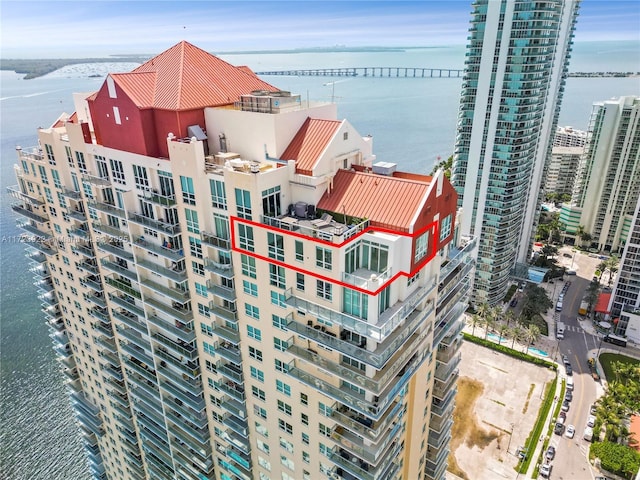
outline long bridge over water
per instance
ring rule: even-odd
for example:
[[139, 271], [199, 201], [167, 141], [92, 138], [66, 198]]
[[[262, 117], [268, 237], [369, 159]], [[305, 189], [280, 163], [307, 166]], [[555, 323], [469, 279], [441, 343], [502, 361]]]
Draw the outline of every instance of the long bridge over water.
[[255, 72], [258, 75], [304, 76], [324, 76], [355, 77], [359, 76], [366, 77], [399, 77], [432, 78], [458, 78], [462, 77], [464, 70], [421, 67], [344, 67], [340, 68], [323, 68], [282, 70]]

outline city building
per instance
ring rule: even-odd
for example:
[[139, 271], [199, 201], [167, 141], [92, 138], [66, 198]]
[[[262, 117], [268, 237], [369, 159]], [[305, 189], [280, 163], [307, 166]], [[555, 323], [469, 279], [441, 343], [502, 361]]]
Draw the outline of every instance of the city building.
[[553, 147], [584, 147], [587, 140], [587, 132], [585, 131], [575, 129], [569, 126], [564, 127], [558, 127], [555, 133], [553, 143]]
[[545, 195], [555, 194], [557, 199], [565, 196], [569, 199], [572, 194], [576, 176], [581, 157], [584, 151], [584, 147], [576, 146], [571, 147], [561, 146], [554, 146], [552, 149], [551, 158], [546, 172], [544, 187]]
[[342, 479], [347, 480], [444, 479], [451, 431], [463, 321], [474, 262], [475, 239], [460, 235], [456, 192], [441, 171], [429, 176], [396, 171], [395, 164], [376, 161], [370, 137], [362, 137], [347, 120], [338, 120], [335, 103], [311, 103], [262, 81], [246, 67], [235, 67], [186, 42], [180, 42], [129, 73], [109, 74], [97, 92], [75, 95], [76, 112], [62, 115], [51, 127], [38, 129], [38, 146], [18, 149], [17, 185], [11, 188], [43, 306], [95, 479]]
[[611, 316], [607, 319], [612, 322], [613, 328], [612, 333], [626, 337], [640, 345], [640, 198], [638, 198], [630, 232], [620, 262], [616, 279], [608, 308]]
[[578, 233], [589, 233], [591, 245], [601, 251], [617, 252], [623, 249], [629, 233], [639, 194], [638, 176], [640, 172], [640, 96], [626, 96], [615, 100], [610, 100], [594, 104], [588, 131], [588, 139], [584, 155], [577, 172], [575, 184], [570, 203], [562, 204], [560, 220], [567, 240], [582, 243]]
[[478, 0], [473, 3], [461, 97], [452, 176], [462, 210], [462, 233], [478, 237], [477, 262], [473, 288], [473, 304], [485, 302], [492, 304], [502, 301], [514, 275], [526, 280], [528, 274], [516, 275], [518, 265], [527, 265], [540, 212], [542, 181], [555, 133], [579, 3], [575, 0], [539, 2]]

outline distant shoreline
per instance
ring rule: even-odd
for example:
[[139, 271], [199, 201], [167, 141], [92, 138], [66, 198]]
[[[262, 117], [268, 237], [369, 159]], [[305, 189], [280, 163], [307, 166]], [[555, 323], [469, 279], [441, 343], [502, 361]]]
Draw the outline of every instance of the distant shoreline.
[[[151, 55], [133, 55], [121, 54], [113, 57], [53, 59], [0, 59], [0, 70], [14, 71], [19, 74], [25, 74], [25, 80], [41, 77], [69, 65], [97, 63], [143, 63], [153, 56]], [[325, 48], [253, 51], [219, 52], [215, 55], [269, 54], [315, 53], [358, 52], [400, 52], [410, 49], [443, 48], [448, 47], [358, 47], [354, 48], [344, 47], [329, 47]], [[566, 76], [581, 78], [607, 78], [640, 77], [640, 72], [570, 72]], [[96, 77], [100, 75], [90, 75]]]

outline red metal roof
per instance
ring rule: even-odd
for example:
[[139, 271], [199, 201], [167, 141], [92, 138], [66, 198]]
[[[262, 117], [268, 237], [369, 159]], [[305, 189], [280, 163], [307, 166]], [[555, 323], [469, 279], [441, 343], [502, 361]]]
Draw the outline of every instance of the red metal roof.
[[333, 180], [333, 187], [325, 193], [319, 202], [317, 208], [338, 213], [345, 213], [349, 216], [369, 219], [372, 225], [406, 232], [410, 231], [417, 215], [423, 208], [428, 194], [430, 182], [425, 181], [372, 174], [340, 169], [336, 174]]
[[608, 307], [612, 293], [601, 293], [598, 297], [598, 299], [595, 307], [594, 310], [596, 313], [609, 313]]
[[326, 148], [329, 143], [342, 123], [341, 121], [333, 120], [313, 119], [308, 117], [280, 157], [283, 160], [296, 160], [296, 172], [307, 175], [312, 175], [313, 170], [319, 160], [322, 153]]
[[112, 75], [113, 79], [129, 95], [133, 102], [141, 108], [155, 108], [175, 111], [200, 109], [205, 107], [231, 104], [239, 99], [240, 95], [249, 93], [254, 90], [262, 90], [277, 91], [278, 89], [260, 79], [247, 67], [236, 67], [201, 49], [185, 41], [182, 41], [128, 73]]

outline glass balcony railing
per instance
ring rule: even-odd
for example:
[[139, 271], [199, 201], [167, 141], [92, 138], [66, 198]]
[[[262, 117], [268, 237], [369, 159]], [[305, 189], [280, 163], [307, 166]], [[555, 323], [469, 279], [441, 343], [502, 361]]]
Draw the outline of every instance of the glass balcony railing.
[[160, 284], [156, 282], [150, 278], [141, 277], [140, 282], [141, 284], [164, 297], [168, 297], [173, 301], [177, 303], [182, 304], [189, 302], [190, 297], [188, 293], [177, 288], [170, 288], [164, 285]]
[[403, 402], [397, 401], [388, 409], [380, 419], [375, 422], [369, 418], [351, 409], [345, 405], [338, 405], [337, 409], [333, 407], [330, 417], [344, 427], [373, 442], [378, 441], [380, 437], [386, 433], [393, 422], [398, 419], [397, 415], [404, 405]]
[[119, 306], [127, 310], [127, 312], [140, 318], [144, 318], [144, 310], [136, 305], [133, 301], [129, 300], [125, 297], [121, 297], [116, 295], [109, 294], [110, 301]]
[[477, 237], [473, 237], [468, 239], [466, 243], [445, 266], [442, 267], [440, 271], [440, 279], [444, 279], [457, 267], [463, 262], [470, 258], [471, 255], [476, 247], [477, 243]]
[[130, 343], [121, 343], [120, 346], [121, 350], [129, 354], [141, 362], [149, 365], [153, 365], [153, 360], [151, 356], [146, 352], [142, 349]]
[[152, 261], [142, 259], [138, 259], [137, 262], [138, 266], [150, 271], [158, 274], [165, 278], [169, 279], [177, 283], [181, 283], [187, 280], [186, 270], [177, 266], [177, 264], [172, 268], [168, 268], [157, 263]]
[[177, 354], [185, 357], [189, 359], [193, 359], [198, 356], [197, 348], [192, 344], [186, 343], [181, 340], [175, 341], [168, 337], [159, 333], [154, 333], [150, 336], [159, 343], [168, 348], [172, 351]]
[[[184, 324], [189, 324], [193, 319], [193, 312], [187, 308], [183, 308], [181, 305], [177, 304], [174, 306], [170, 306], [164, 303], [154, 299], [149, 298], [144, 301], [149, 305]], [[183, 338], [183, 337], [179, 337], [186, 341], [190, 341]], [[184, 331], [187, 331], [186, 327]], [[151, 320], [151, 317], [148, 318]]]
[[112, 237], [117, 240], [121, 240], [125, 237], [128, 237], [128, 233], [126, 229], [118, 227], [112, 226], [94, 221], [92, 223], [92, 227], [96, 232], [104, 234]]
[[221, 286], [210, 281], [207, 281], [207, 290], [212, 294], [222, 299], [222, 300], [226, 300], [230, 302], [236, 302], [236, 294], [234, 289]]
[[101, 212], [107, 213], [107, 214], [125, 219], [126, 218], [125, 211], [117, 207], [113, 204], [106, 203], [93, 200], [89, 200], [88, 203], [89, 206]]
[[240, 343], [240, 339], [239, 332], [235, 329], [233, 329], [223, 324], [216, 322], [214, 325], [213, 332], [214, 334], [236, 346]]
[[115, 312], [114, 310], [113, 315], [114, 319], [118, 320], [134, 330], [140, 334], [146, 335], [148, 334], [146, 325], [138, 321], [138, 317], [132, 313], [124, 311], [122, 312]]
[[49, 221], [49, 216], [45, 213], [39, 213], [35, 212], [30, 208], [25, 207], [25, 205], [21, 203], [15, 203], [11, 205], [11, 209], [15, 212], [25, 217], [38, 223], [43, 224]]
[[138, 281], [138, 276], [135, 270], [131, 270], [125, 266], [126, 264], [121, 265], [120, 262], [113, 262], [106, 259], [102, 259], [100, 263], [103, 267], [124, 277], [136, 282]]
[[222, 342], [216, 344], [215, 349], [215, 353], [221, 357], [232, 362], [237, 365], [241, 365], [242, 361], [240, 350], [232, 344], [228, 342]]
[[159, 245], [141, 236], [135, 238], [134, 244], [137, 246], [142, 248], [147, 251], [175, 262], [178, 262], [185, 258], [183, 249], [181, 249], [170, 247], [168, 243], [165, 245]]
[[206, 411], [197, 412], [179, 400], [175, 398], [169, 400], [165, 399], [164, 405], [166, 410], [173, 410], [179, 415], [198, 427], [199, 428], [205, 428], [208, 424]]
[[211, 260], [205, 257], [205, 269], [211, 272], [220, 276], [229, 279], [234, 277], [233, 265], [230, 263], [219, 263]]
[[121, 280], [108, 277], [104, 278], [105, 283], [117, 289], [130, 296], [137, 297], [135, 298], [141, 299], [141, 295], [137, 288], [128, 283]]
[[185, 361], [175, 357], [167, 352], [158, 348], [155, 353], [158, 358], [160, 358], [180, 371], [180, 372], [193, 380], [200, 378], [200, 372], [198, 366], [195, 362], [189, 361]]
[[44, 198], [40, 195], [36, 196], [32, 193], [31, 195], [26, 193], [21, 190], [19, 185], [14, 185], [12, 186], [6, 187], [7, 192], [14, 198], [21, 200], [23, 200], [36, 206], [40, 206], [45, 205]]
[[132, 253], [126, 250], [122, 247], [115, 244], [104, 242], [98, 242], [97, 245], [98, 250], [112, 254], [119, 258], [123, 259], [127, 261], [133, 261], [134, 257]]
[[236, 384], [232, 382], [226, 383], [222, 381], [215, 381], [214, 386], [215, 390], [226, 393], [227, 394], [239, 402], [244, 402], [246, 397], [245, 396], [245, 391], [244, 386]]
[[330, 323], [338, 325], [374, 340], [379, 343], [384, 341], [388, 337], [407, 319], [435, 288], [435, 281], [429, 285], [419, 288], [410, 294], [405, 300], [398, 302], [392, 307], [382, 313], [376, 325], [359, 318], [327, 308], [321, 305], [295, 295], [295, 291], [292, 287], [285, 292], [287, 304], [302, 312], [307, 313]]
[[148, 317], [148, 322], [163, 331], [187, 343], [192, 343], [195, 339], [195, 333], [190, 324], [185, 324], [172, 320], [164, 319], [154, 315]]
[[180, 224], [171, 224], [167, 223], [157, 220], [149, 218], [134, 212], [128, 212], [128, 217], [129, 221], [143, 226], [167, 235], [173, 236], [181, 232]]
[[213, 247], [224, 250], [230, 250], [231, 246], [231, 240], [218, 237], [212, 234], [205, 232], [201, 232], [201, 238], [202, 242]]
[[215, 304], [213, 301], [209, 303], [209, 307], [212, 313], [224, 320], [232, 322], [237, 322], [238, 316], [237, 318], [237, 313], [235, 303], [228, 307], [222, 306]]
[[148, 366], [145, 364], [143, 364], [136, 359], [132, 358], [124, 359], [125, 368], [130, 370], [136, 373], [142, 377], [147, 381], [153, 383], [157, 383], [157, 378], [154, 371], [152, 366]]
[[192, 393], [186, 392], [180, 389], [175, 387], [169, 383], [166, 382], [161, 384], [161, 389], [162, 389], [197, 412], [200, 412], [204, 410], [206, 406], [204, 400], [201, 395], [193, 395]]

